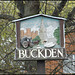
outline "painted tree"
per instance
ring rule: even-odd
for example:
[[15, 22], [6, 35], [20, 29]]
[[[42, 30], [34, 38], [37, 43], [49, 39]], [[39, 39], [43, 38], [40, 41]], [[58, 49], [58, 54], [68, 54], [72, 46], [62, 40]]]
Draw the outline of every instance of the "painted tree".
[[[75, 44], [75, 40], [74, 37], [73, 37], [75, 35], [74, 33], [75, 25], [74, 27], [75, 23], [75, 2], [73, 1], [61, 0], [63, 1], [43, 1], [39, 0], [35, 1], [28, 1], [30, 0], [26, 1], [22, 0], [21, 1], [13, 0], [15, 1], [9, 0], [11, 1], [0, 1], [0, 73], [25, 73], [23, 74], [30, 73], [35, 73], [36, 71], [36, 62], [32, 61], [30, 62], [26, 61], [28, 62], [22, 61], [24, 62], [20, 61], [16, 61], [12, 60], [14, 59], [14, 53], [16, 46], [15, 38], [16, 40], [15, 34], [16, 36], [15, 28], [15, 24], [14, 24], [11, 22], [12, 20], [28, 16], [40, 13], [56, 16], [59, 16], [67, 18], [66, 24], [65, 29], [66, 27], [66, 34], [69, 41], [70, 42], [66, 42], [66, 49], [67, 49], [69, 53], [68, 57], [74, 52], [75, 48], [74, 49]], [[59, 72], [61, 74], [62, 74], [62, 70], [61, 72], [62, 67], [66, 65], [66, 64], [62, 66], [63, 61], [56, 61], [58, 62], [54, 68], [52, 70], [52, 64], [54, 65], [54, 63], [53, 63], [49, 65], [50, 67], [50, 69], [46, 70], [46, 73], [55, 74]], [[50, 63], [54, 61], [46, 61], [46, 66], [48, 62]], [[73, 33], [73, 36], [72, 35]], [[69, 47], [71, 48], [68, 48]]]
[[57, 40], [57, 44], [60, 44], [60, 40], [59, 33], [60, 35], [59, 31], [59, 27], [54, 31], [54, 35]]

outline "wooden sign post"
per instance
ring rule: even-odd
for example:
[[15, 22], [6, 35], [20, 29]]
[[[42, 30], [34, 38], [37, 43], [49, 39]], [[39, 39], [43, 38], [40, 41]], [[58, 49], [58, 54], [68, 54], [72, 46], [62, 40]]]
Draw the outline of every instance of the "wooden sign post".
[[25, 60], [23, 61], [30, 60], [37, 60], [37, 73], [40, 74], [45, 74], [45, 60], [58, 60], [62, 59], [60, 60], [66, 59], [65, 44], [65, 33], [64, 35], [65, 28], [64, 30], [65, 21], [66, 19], [64, 18], [56, 17], [43, 14], [39, 14], [35, 15], [19, 19], [15, 20], [12, 21], [16, 23], [16, 38], [17, 36], [16, 43], [17, 41], [16, 45], [16, 49], [17, 49], [15, 52], [15, 59], [13, 60], [19, 60], [17, 61], [22, 60], [20, 61]]

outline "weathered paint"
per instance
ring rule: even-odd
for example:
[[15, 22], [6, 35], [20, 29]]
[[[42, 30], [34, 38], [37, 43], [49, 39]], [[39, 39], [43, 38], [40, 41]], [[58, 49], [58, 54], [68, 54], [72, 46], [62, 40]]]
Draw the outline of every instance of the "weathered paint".
[[65, 50], [64, 48], [52, 48], [48, 49], [30, 49], [20, 50], [16, 50], [16, 55], [17, 53], [16, 58], [18, 60], [48, 60], [55, 59], [53, 60], [62, 59], [66, 59], [66, 55]]
[[[24, 30], [24, 33], [26, 33], [26, 28], [30, 28], [32, 32], [33, 30], [35, 32], [37, 29], [38, 33], [41, 25], [42, 18], [43, 19], [43, 23], [46, 29], [47, 34], [47, 38], [45, 39], [50, 38], [55, 38], [56, 40], [56, 37], [54, 37], [54, 30], [55, 30], [59, 27], [60, 27], [60, 22], [59, 24], [60, 20], [47, 17], [41, 16], [37, 17], [31, 18], [30, 19], [24, 20], [20, 22], [20, 30]], [[58, 48], [59, 47], [60, 48], [62, 46], [57, 44], [54, 48]], [[60, 29], [59, 30], [59, 39], [60, 37]], [[21, 33], [20, 34], [21, 36]], [[60, 42], [60, 39], [59, 40]]]
[[[37, 15], [31, 16], [24, 18], [12, 21], [15, 22], [16, 22], [17, 35], [16, 33], [17, 37], [17, 50], [15, 51], [16, 55], [16, 59], [14, 60], [20, 60], [22, 59], [17, 59], [18, 49], [22, 50], [26, 49], [22, 47], [21, 44], [21, 38], [22, 40], [21, 33], [22, 35], [21, 30], [25, 31], [23, 32], [24, 36], [23, 36], [24, 38], [25, 34], [27, 37], [31, 36], [31, 35], [27, 36], [26, 34], [26, 31], [27, 33], [26, 28], [30, 28], [32, 33], [33, 30], [33, 32], [38, 31], [38, 34], [41, 39], [41, 41], [42, 43], [43, 44], [39, 44], [40, 47], [43, 48], [49, 48], [47, 47], [52, 48], [61, 48], [61, 49], [66, 47], [64, 46], [65, 42], [64, 37], [65, 39], [64, 30], [64, 26], [65, 28], [64, 24], [65, 26], [64, 21], [65, 20], [67, 19], [56, 17], [45, 15], [41, 14], [43, 15], [39, 14]], [[41, 59], [37, 58], [39, 59], [35, 58], [37, 59], [31, 58], [33, 59], [29, 58], [31, 59], [23, 59], [26, 60], [39, 60], [52, 59], [50, 60], [55, 59], [65, 59], [66, 56], [65, 51], [64, 49], [64, 57], [51, 58], [47, 58], [43, 59], [42, 57]], [[54, 36], [54, 33], [55, 31], [60, 32], [55, 34], [58, 35], [59, 39], [58, 38]], [[38, 45], [35, 46], [33, 46], [33, 50], [35, 48], [38, 48]], [[41, 33], [44, 35], [46, 34], [46, 36], [42, 36], [41, 37]], [[27, 49], [30, 49], [31, 52], [31, 48], [29, 46]], [[44, 43], [42, 41], [47, 41], [45, 42], [47, 43]], [[50, 44], [54, 44], [52, 45], [50, 47]], [[44, 32], [41, 31], [42, 29], [43, 31]], [[58, 39], [58, 43], [57, 41]], [[41, 28], [42, 27], [44, 28]]]

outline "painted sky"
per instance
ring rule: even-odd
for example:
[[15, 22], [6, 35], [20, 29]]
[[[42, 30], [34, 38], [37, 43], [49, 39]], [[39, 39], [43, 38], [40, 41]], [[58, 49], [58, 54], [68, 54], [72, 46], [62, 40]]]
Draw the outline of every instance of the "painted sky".
[[22, 21], [21, 22], [21, 28], [30, 28], [36, 25], [37, 26], [39, 27], [41, 23], [42, 17], [43, 19], [43, 24], [46, 26], [44, 27], [49, 27], [47, 26], [51, 25], [55, 27], [57, 27], [59, 24], [59, 20], [55, 19], [47, 18], [48, 17], [43, 17], [39, 16], [41, 17], [37, 17], [29, 19]]
[[25, 31], [23, 32], [26, 32], [26, 28], [31, 28], [31, 31], [36, 31], [37, 30], [38, 32], [41, 24], [41, 22], [43, 18], [43, 23], [46, 28], [47, 33], [48, 37], [55, 37], [53, 35], [55, 28], [56, 30], [59, 26], [59, 20], [46, 17], [40, 16], [38, 17], [36, 17], [22, 21], [21, 21], [20, 25], [20, 29], [23, 30]]

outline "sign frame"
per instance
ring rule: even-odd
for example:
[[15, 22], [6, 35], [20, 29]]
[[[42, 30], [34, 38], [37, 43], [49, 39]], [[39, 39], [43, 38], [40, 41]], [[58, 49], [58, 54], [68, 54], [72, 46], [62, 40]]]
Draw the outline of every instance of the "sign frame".
[[[64, 24], [66, 19], [64, 18], [56, 17], [42, 14], [36, 14], [38, 15], [31, 16], [24, 18], [16, 20], [11, 21], [14, 22], [16, 22], [16, 38], [17, 36], [16, 41], [16, 50], [19, 48], [20, 48], [20, 22], [26, 19], [27, 19], [39, 16], [43, 16], [55, 19], [58, 19], [59, 21], [60, 33], [60, 44], [61, 48], [65, 48], [65, 34], [64, 30], [65, 32], [65, 26], [64, 28], [65, 24]], [[15, 52], [15, 59], [13, 60], [17, 60], [16, 55], [16, 51]], [[60, 61], [62, 59], [63, 60], [67, 58], [65, 57], [66, 58], [61, 59], [63, 58], [60, 58]], [[48, 59], [51, 60], [56, 60], [54, 59]], [[65, 54], [66, 56], [66, 52], [65, 50]], [[21, 61], [23, 61], [22, 59]], [[42, 60], [43, 60], [43, 59], [42, 58]], [[45, 59], [44, 58], [44, 60], [45, 60]], [[58, 60], [58, 59], [57, 58], [57, 60]], [[28, 60], [27, 59], [27, 61], [28, 61]]]

